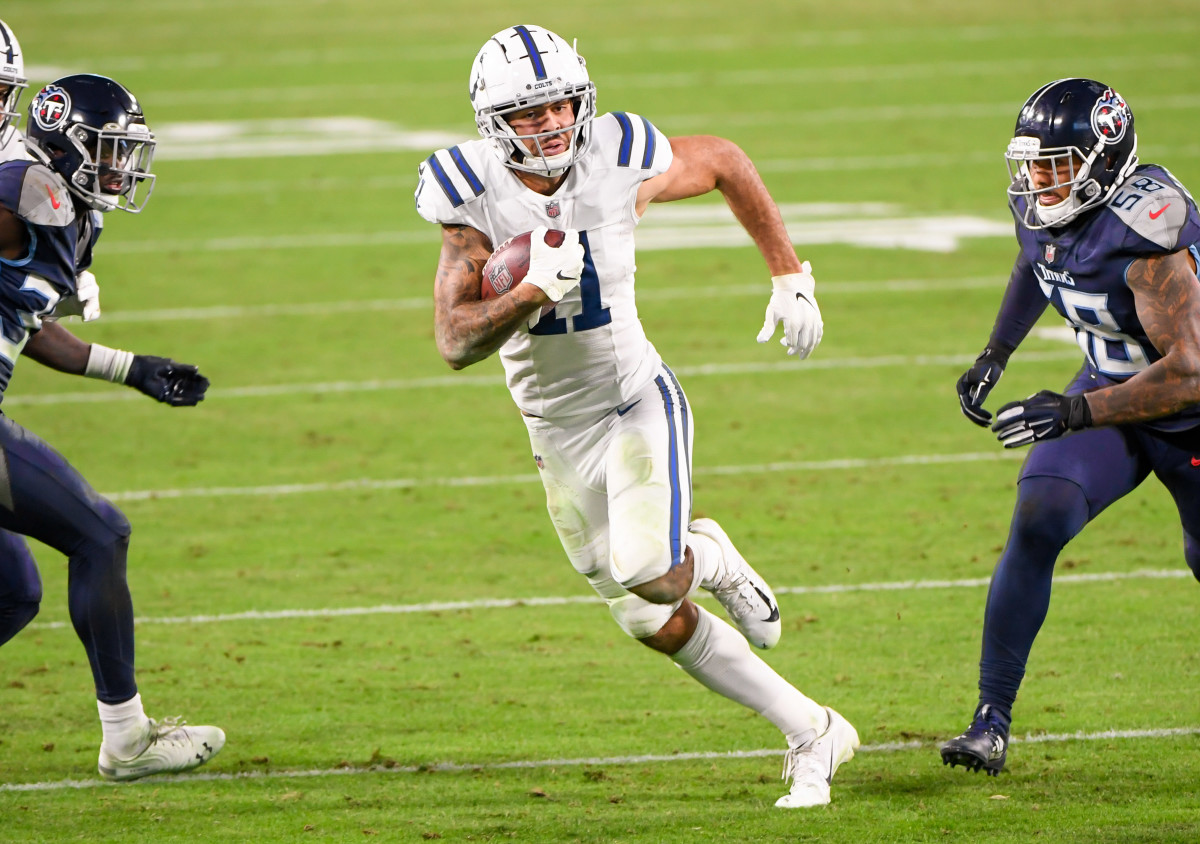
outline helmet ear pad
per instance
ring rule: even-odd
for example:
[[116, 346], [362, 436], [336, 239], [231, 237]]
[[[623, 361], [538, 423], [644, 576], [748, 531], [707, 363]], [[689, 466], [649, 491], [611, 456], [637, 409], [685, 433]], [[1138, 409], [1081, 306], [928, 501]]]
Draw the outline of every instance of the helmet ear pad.
[[49, 156], [48, 165], [71, 183], [82, 185], [86, 182], [86, 175], [81, 171], [81, 167], [88, 162], [82, 150], [74, 144], [67, 142], [65, 138], [53, 137], [48, 137], [39, 144]]

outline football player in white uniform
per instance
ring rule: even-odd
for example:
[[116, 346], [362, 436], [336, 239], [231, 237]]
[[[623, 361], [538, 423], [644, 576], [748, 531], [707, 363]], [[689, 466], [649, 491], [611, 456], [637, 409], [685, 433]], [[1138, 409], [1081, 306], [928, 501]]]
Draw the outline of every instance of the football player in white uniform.
[[[443, 242], [435, 284], [435, 333], [439, 351], [452, 368], [461, 369], [500, 351], [509, 389], [526, 423], [553, 522], [571, 564], [605, 600], [615, 620], [627, 634], [662, 653], [711, 690], [755, 710], [779, 727], [789, 743], [784, 772], [793, 786], [775, 805], [788, 808], [829, 803], [832, 774], [860, 743], [856, 731], [842, 716], [806, 697], [755, 655], [746, 642], [769, 649], [780, 639], [779, 611], [769, 585], [744, 560], [722, 528], [711, 519], [691, 519], [692, 413], [684, 392], [644, 333], [634, 301], [634, 229], [650, 203], [688, 198], [718, 189], [757, 245], [772, 275], [773, 288], [759, 342], [769, 341], [781, 321], [787, 353], [806, 358], [820, 341], [823, 328], [809, 265], [798, 260], [774, 202], [747, 156], [733, 142], [710, 136], [667, 138], [643, 117], [628, 113], [596, 114], [596, 93], [583, 60], [571, 45], [543, 27], [522, 25], [504, 29], [486, 42], [473, 62], [468, 87], [482, 139], [437, 151], [420, 166], [415, 205], [423, 218], [442, 226]], [[481, 300], [481, 271], [496, 244], [532, 230], [528, 276], [505, 295]], [[714, 593], [738, 630], [688, 599], [698, 587]], [[567, 232], [564, 244], [550, 248], [542, 239], [547, 226]]]
[[20, 120], [19, 101], [23, 91], [28, 85], [21, 48], [14, 32], [4, 21], [0, 20], [0, 163], [11, 160], [30, 158], [25, 148], [22, 135], [16, 127]]

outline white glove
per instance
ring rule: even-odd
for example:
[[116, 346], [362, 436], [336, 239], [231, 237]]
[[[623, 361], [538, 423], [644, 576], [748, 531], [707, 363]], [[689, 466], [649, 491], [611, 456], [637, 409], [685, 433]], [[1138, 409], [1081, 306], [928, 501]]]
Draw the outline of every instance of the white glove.
[[101, 314], [99, 297], [100, 291], [94, 275], [89, 271], [85, 270], [76, 277], [76, 293], [62, 298], [56, 306], [54, 313], [56, 317], [67, 316], [81, 316], [83, 322], [89, 322], [98, 319]]
[[787, 354], [804, 359], [814, 351], [823, 336], [823, 322], [815, 298], [815, 280], [811, 274], [811, 264], [806, 260], [802, 265], [802, 272], [772, 277], [773, 289], [766, 311], [764, 324], [756, 339], [760, 343], [765, 343], [772, 337], [778, 324], [783, 323], [783, 336], [780, 341], [787, 349]]
[[532, 284], [542, 290], [552, 302], [557, 303], [569, 292], [579, 285], [584, 265], [584, 250], [580, 242], [577, 230], [564, 230], [565, 240], [559, 247], [548, 246], [544, 239], [548, 227], [540, 226], [532, 230], [528, 273], [522, 281]]

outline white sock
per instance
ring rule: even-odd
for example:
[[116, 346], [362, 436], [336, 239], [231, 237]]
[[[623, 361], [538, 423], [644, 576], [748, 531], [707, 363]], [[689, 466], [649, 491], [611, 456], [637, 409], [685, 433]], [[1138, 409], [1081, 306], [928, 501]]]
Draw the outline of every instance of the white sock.
[[697, 606], [699, 616], [695, 632], [686, 644], [670, 658], [686, 672], [712, 691], [754, 710], [776, 725], [786, 736], [790, 746], [800, 746], [808, 743], [827, 728], [828, 716], [823, 708], [796, 689], [753, 652], [745, 638], [734, 628], [701, 607]]
[[727, 572], [722, 549], [716, 541], [700, 534], [688, 532], [688, 547], [692, 549], [694, 572], [693, 582], [689, 594], [694, 593], [697, 588], [712, 589], [715, 583], [727, 577]]
[[132, 699], [119, 704], [108, 704], [97, 701], [103, 734], [103, 742], [111, 753], [120, 758], [131, 758], [144, 750], [146, 740], [148, 719], [143, 710], [140, 694], [136, 694]]

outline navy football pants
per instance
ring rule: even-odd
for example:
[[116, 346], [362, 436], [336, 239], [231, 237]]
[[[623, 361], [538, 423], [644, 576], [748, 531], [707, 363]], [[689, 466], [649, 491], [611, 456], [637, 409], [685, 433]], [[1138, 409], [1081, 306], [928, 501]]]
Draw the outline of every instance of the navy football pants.
[[71, 621], [88, 654], [99, 701], [118, 704], [134, 696], [137, 690], [134, 678], [134, 629], [131, 599], [126, 580], [126, 558], [131, 528], [126, 518], [113, 504], [102, 498], [58, 452], [4, 415], [0, 417], [0, 645], [12, 638], [36, 615], [43, 591], [36, 566], [23, 536], [30, 536], [68, 556], [68, 602]]
[[1018, 496], [1007, 545], [996, 567], [987, 598], [980, 668], [980, 703], [990, 703], [1008, 720], [1033, 643], [1049, 608], [1053, 569], [1058, 555], [1070, 539], [1111, 504], [1128, 494], [1153, 472], [1174, 497], [1183, 529], [1185, 560], [1200, 580], [1200, 437], [1194, 452], [1167, 442], [1137, 425], [1088, 429], [1034, 445], [1019, 475]]

